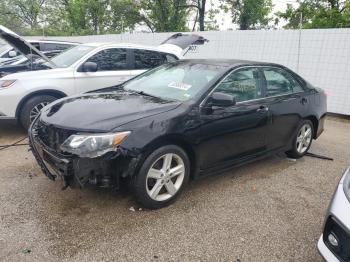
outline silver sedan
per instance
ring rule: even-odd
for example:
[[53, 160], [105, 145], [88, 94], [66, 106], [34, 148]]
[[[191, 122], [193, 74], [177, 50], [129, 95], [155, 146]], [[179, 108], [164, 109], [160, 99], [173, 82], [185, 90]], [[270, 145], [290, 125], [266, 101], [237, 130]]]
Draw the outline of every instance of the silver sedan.
[[318, 250], [326, 261], [350, 261], [350, 167], [348, 167], [343, 176], [334, 194], [326, 215], [323, 233], [318, 242]]

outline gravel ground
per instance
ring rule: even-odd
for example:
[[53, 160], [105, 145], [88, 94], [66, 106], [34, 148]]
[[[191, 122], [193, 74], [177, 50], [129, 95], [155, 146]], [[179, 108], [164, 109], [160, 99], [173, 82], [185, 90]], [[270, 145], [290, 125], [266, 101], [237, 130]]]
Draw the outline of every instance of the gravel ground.
[[[49, 180], [42, 174], [26, 146], [15, 147], [0, 151], [0, 261], [184, 261], [322, 261], [316, 249], [317, 240], [321, 233], [324, 214], [330, 199], [344, 169], [350, 162], [350, 121], [330, 118], [326, 122], [326, 131], [312, 146], [311, 151], [333, 157], [335, 161], [329, 161], [308, 157], [295, 161], [286, 158], [274, 157], [241, 167], [221, 175], [193, 182], [175, 204], [164, 209], [153, 211], [139, 210], [137, 205], [128, 193], [114, 193], [109, 191], [89, 189], [60, 191], [61, 185]], [[19, 127], [10, 123], [1, 123], [0, 128], [0, 144], [11, 143], [26, 135]], [[129, 207], [134, 207], [136, 212], [129, 211]]]

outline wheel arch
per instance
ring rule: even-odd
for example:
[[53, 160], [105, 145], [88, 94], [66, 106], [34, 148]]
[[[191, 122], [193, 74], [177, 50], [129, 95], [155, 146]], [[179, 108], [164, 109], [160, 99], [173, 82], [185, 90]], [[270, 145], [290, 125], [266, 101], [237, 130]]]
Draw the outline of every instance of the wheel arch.
[[22, 109], [24, 105], [30, 98], [40, 95], [50, 95], [56, 97], [57, 99], [62, 98], [68, 96], [64, 92], [56, 90], [50, 89], [46, 89], [42, 90], [39, 90], [28, 94], [24, 97], [21, 100], [18, 105], [16, 109], [16, 117], [18, 120]]
[[162, 146], [170, 145], [174, 145], [178, 146], [183, 149], [186, 153], [190, 161], [190, 177], [192, 180], [195, 176], [197, 169], [197, 158], [193, 145], [185, 138], [180, 135], [166, 135], [157, 138], [151, 142], [145, 147], [146, 157], [153, 151], [158, 148]]
[[312, 122], [314, 130], [313, 138], [316, 139], [317, 133], [319, 122], [318, 118], [316, 116], [312, 115], [306, 117], [303, 119], [310, 120]]

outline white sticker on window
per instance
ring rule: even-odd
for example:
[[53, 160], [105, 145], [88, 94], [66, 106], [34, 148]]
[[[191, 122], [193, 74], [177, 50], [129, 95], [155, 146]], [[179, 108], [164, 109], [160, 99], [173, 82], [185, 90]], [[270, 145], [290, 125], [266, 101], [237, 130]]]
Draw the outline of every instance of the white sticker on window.
[[170, 87], [175, 88], [187, 91], [189, 89], [193, 86], [188, 84], [182, 83], [178, 83], [174, 81], [170, 83], [169, 82], [168, 87]]

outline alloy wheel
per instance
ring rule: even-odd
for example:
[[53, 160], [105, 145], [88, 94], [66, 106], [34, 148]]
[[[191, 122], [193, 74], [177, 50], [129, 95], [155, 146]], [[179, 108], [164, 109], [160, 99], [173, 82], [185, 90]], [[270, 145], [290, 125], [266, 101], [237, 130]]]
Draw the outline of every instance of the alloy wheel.
[[306, 152], [310, 145], [312, 140], [312, 128], [309, 123], [305, 123], [300, 129], [297, 137], [296, 144], [296, 148], [299, 154], [302, 154]]
[[158, 158], [151, 166], [147, 174], [146, 179], [146, 191], [150, 198], [157, 201], [163, 201], [167, 200], [171, 198], [178, 192], [182, 185], [184, 180], [185, 174], [185, 165], [183, 159], [178, 155], [174, 153], [167, 153]]
[[44, 107], [50, 103], [51, 102], [43, 102], [41, 103], [40, 103], [33, 107], [31, 111], [30, 112], [30, 120], [31, 122], [38, 116], [40, 112], [43, 108]]

